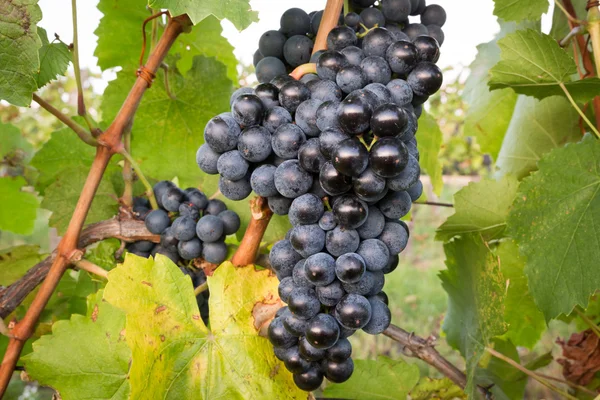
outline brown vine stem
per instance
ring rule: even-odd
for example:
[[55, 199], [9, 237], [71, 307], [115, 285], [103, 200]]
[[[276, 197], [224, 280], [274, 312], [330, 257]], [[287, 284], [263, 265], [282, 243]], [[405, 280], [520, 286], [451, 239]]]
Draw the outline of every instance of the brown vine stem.
[[33, 100], [37, 103], [43, 108], [49, 112], [75, 132], [82, 141], [91, 146], [97, 146], [98, 143], [94, 137], [82, 126], [76, 122], [36, 94], [37, 93], [33, 93]]
[[108, 129], [98, 137], [98, 142], [102, 145], [97, 148], [95, 157], [66, 232], [57, 248], [57, 254], [47, 275], [25, 316], [15, 327], [12, 332], [14, 336], [10, 340], [0, 368], [0, 398], [4, 395], [9, 382], [25, 342], [31, 335], [42, 311], [53, 293], [68, 265], [72, 252], [76, 250], [81, 230], [90, 207], [107, 165], [113, 154], [123, 148], [122, 135], [131, 121], [140, 103], [144, 93], [151, 83], [144, 78], [155, 74], [170, 48], [179, 35], [191, 25], [189, 18], [185, 15], [171, 19], [157, 45], [149, 57], [145, 67], [148, 74], [138, 76], [121, 109]]
[[294, 79], [299, 80], [303, 76], [309, 73], [315, 73], [317, 72], [316, 67], [316, 63], [308, 63], [299, 66], [292, 71], [289, 75], [293, 77]]
[[424, 201], [422, 202], [415, 202], [412, 204], [425, 205], [436, 206], [440, 207], [444, 207], [453, 208], [454, 206], [455, 205], [450, 203], [432, 202], [428, 201]]
[[344, 0], [328, 0], [323, 14], [317, 35], [315, 39], [315, 42], [312, 54], [314, 54], [318, 51], [327, 49], [327, 37], [330, 31], [337, 25], [341, 11], [343, 6]]
[[[124, 182], [124, 189], [123, 194], [121, 198], [122, 203], [130, 208], [133, 204], [133, 172], [131, 163], [125, 158], [123, 168], [122, 174]], [[126, 129], [123, 135], [123, 142], [124, 148], [126, 152], [130, 153], [131, 149], [131, 128]]]
[[93, 263], [88, 260], [82, 259], [74, 263], [74, 266], [81, 270], [83, 270], [108, 280], [108, 271]]
[[263, 237], [273, 213], [268, 206], [268, 202], [266, 198], [262, 197], [255, 197], [250, 203], [252, 217], [241, 242], [231, 261], [235, 266], [246, 266], [254, 263]]
[[564, 397], [571, 400], [577, 400], [577, 398], [573, 396], [554, 385], [549, 382], [534, 372], [522, 366], [516, 362], [512, 359], [500, 353], [493, 349], [486, 347], [486, 351], [495, 357], [507, 363], [535, 380], [552, 391], [563, 396]]
[[[133, 242], [142, 240], [146, 240], [158, 243], [161, 236], [152, 234], [147, 230], [143, 221], [139, 221], [128, 217], [120, 219], [116, 217], [111, 219], [103, 221], [87, 226], [81, 233], [77, 248], [84, 249], [89, 246], [100, 241], [110, 238], [116, 238], [125, 242]], [[28, 270], [26, 274], [17, 281], [7, 287], [0, 289], [0, 319], [5, 318], [13, 312], [16, 308], [44, 279], [48, 273], [49, 269], [57, 255], [57, 250], [45, 259]]]

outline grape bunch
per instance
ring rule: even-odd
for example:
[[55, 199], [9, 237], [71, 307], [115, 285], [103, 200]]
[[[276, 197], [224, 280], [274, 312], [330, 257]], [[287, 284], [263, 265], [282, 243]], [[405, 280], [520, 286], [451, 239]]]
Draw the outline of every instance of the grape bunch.
[[226, 236], [236, 233], [240, 226], [240, 218], [234, 211], [228, 210], [224, 202], [216, 199], [209, 200], [206, 195], [196, 188], [180, 189], [173, 183], [169, 181], [160, 181], [153, 187], [154, 195], [160, 208], [152, 211], [147, 199], [135, 198], [133, 212], [143, 219], [148, 230], [152, 233], [160, 236], [160, 243], [156, 244], [150, 241], [138, 241], [127, 245], [127, 251], [142, 257], [158, 254], [165, 255], [175, 263], [201, 258], [210, 263], [219, 264], [227, 258], [227, 247], [224, 241]]
[[[307, 14], [298, 9], [290, 9], [282, 15], [280, 31], [268, 31], [261, 38], [255, 62], [259, 86], [239, 89], [230, 98], [231, 110], [210, 120], [204, 131], [205, 143], [197, 151], [197, 163], [205, 173], [218, 174], [220, 191], [231, 200], [241, 200], [253, 192], [267, 199], [273, 213], [288, 216], [292, 226], [285, 238], [272, 247], [268, 261], [280, 280], [279, 296], [288, 305], [280, 310], [270, 325], [268, 335], [277, 356], [292, 373], [297, 387], [309, 391], [319, 388], [324, 378], [339, 383], [348, 379], [353, 371], [352, 348], [347, 338], [360, 329], [374, 335], [384, 332], [392, 321], [387, 296], [384, 291], [385, 275], [395, 270], [409, 239], [408, 226], [401, 220], [423, 192], [416, 135], [424, 103], [442, 87], [443, 73], [436, 64], [444, 38], [445, 10], [437, 5], [427, 5], [425, 0], [380, 0], [351, 0], [355, 10], [340, 17], [339, 24], [328, 33], [326, 49], [311, 53], [322, 12]], [[314, 73], [304, 74], [298, 81], [287, 74], [295, 67], [307, 62], [314, 63]], [[420, 24], [410, 20], [420, 16]]]

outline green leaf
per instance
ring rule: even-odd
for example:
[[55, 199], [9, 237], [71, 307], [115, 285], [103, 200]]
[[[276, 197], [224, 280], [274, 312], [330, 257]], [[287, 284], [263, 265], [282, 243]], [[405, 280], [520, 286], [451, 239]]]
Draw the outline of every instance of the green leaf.
[[539, 171], [523, 181], [509, 218], [509, 226], [512, 234], [518, 243], [521, 253], [527, 260], [525, 272], [528, 277], [531, 291], [536, 303], [548, 320], [562, 313], [569, 314], [577, 304], [585, 309], [590, 295], [600, 288], [600, 274], [596, 268], [600, 255], [600, 238], [597, 228], [600, 224], [600, 143], [588, 135], [583, 141], [552, 151], [539, 162]]
[[491, 344], [492, 339], [506, 331], [506, 324], [503, 318], [504, 314], [505, 280], [501, 273], [497, 258], [492, 254], [480, 235], [470, 234], [456, 239], [444, 245], [447, 269], [440, 272], [443, 287], [448, 294], [448, 311], [444, 319], [443, 329], [447, 336], [448, 343], [453, 347], [459, 350], [466, 360], [468, 381], [466, 391], [469, 396], [474, 396], [476, 389], [474, 378], [485, 347]]
[[128, 375], [131, 352], [125, 341], [125, 315], [122, 311], [102, 300], [102, 290], [96, 294], [89, 295], [87, 316], [73, 314], [70, 320], [59, 321], [53, 324], [51, 335], [43, 336], [33, 344], [34, 352], [24, 357], [27, 373], [41, 384], [50, 386], [57, 390], [63, 399], [82, 399], [87, 398], [116, 400], [129, 398], [129, 386]]
[[208, 0], [204, 1], [186, 0], [149, 0], [149, 6], [155, 9], [168, 9], [172, 15], [176, 15], [187, 14], [194, 25], [211, 15], [213, 15], [220, 20], [227, 19], [233, 23], [237, 29], [241, 31], [246, 28], [253, 22], [258, 22], [258, 13], [252, 10], [248, 0]]
[[[513, 90], [509, 89], [490, 91], [488, 86], [489, 78], [489, 71], [500, 59], [500, 50], [497, 44], [498, 37], [487, 43], [481, 44], [477, 47], [478, 51], [477, 57], [469, 67], [471, 72], [466, 82], [462, 97], [469, 106], [465, 118], [464, 135], [475, 137], [483, 152], [489, 153], [495, 160], [500, 150], [504, 136], [509, 126], [514, 111], [518, 96]], [[499, 37], [503, 37], [508, 33], [514, 31], [518, 26], [514, 23], [503, 23]]]
[[17, 127], [11, 124], [5, 124], [0, 121], [0, 161], [5, 160], [10, 160], [11, 164], [20, 163], [26, 163], [29, 161], [34, 150], [30, 142], [21, 134], [21, 130]]
[[[50, 225], [57, 228], [59, 234], [63, 234], [67, 228], [80, 195], [85, 181], [88, 175], [88, 168], [76, 167], [70, 167], [72, 168], [62, 169], [60, 174], [54, 178], [54, 180], [50, 185], [46, 187], [41, 207], [51, 210], [53, 213], [50, 219]], [[87, 224], [97, 222], [111, 217], [117, 214], [118, 207], [117, 199], [119, 195], [115, 191], [109, 180], [103, 178], [97, 190], [93, 201], [85, 222]]]
[[432, 379], [424, 376], [419, 382], [415, 388], [410, 393], [410, 400], [445, 400], [466, 399], [466, 396], [461, 388], [453, 383], [450, 379], [446, 378], [440, 379]]
[[24, 245], [4, 250], [0, 253], [0, 286], [8, 286], [16, 281], [20, 278], [32, 267], [47, 256], [39, 253], [39, 247], [34, 245]]
[[0, 229], [10, 231], [19, 234], [28, 234], [32, 232], [36, 218], [39, 205], [39, 201], [33, 193], [26, 192], [21, 189], [28, 184], [23, 177], [8, 177], [0, 177], [0, 193], [2, 193], [2, 205], [0, 208]]
[[0, 24], [0, 47], [2, 51], [2, 56], [0, 60], [0, 98], [18, 106], [28, 106], [31, 102], [33, 92], [37, 90], [36, 77], [40, 67], [40, 63], [38, 51], [42, 44], [37, 32], [37, 23], [42, 19], [42, 14], [36, 0], [0, 0], [0, 8], [2, 12], [2, 20]]
[[86, 248], [85, 258], [95, 264], [107, 270], [110, 270], [116, 267], [117, 262], [115, 258], [115, 253], [120, 247], [120, 240], [113, 238], [111, 239], [104, 240], [91, 247]]
[[541, 18], [542, 14], [547, 13], [549, 4], [547, 0], [494, 0], [495, 5], [494, 10], [494, 15], [506, 21], [516, 21], [518, 22], [526, 19], [531, 20], [537, 20]]
[[[504, 400], [523, 399], [525, 388], [527, 382], [522, 373], [504, 361], [497, 358], [486, 352], [480, 361], [479, 366], [476, 372], [476, 380], [478, 384], [483, 387], [491, 387], [490, 392], [492, 393], [495, 400]], [[498, 352], [514, 360], [515, 362], [520, 363], [519, 354], [515, 346], [509, 341], [496, 338], [490, 342], [489, 346]]]
[[380, 355], [376, 360], [354, 360], [355, 367], [354, 372], [349, 381], [339, 384], [328, 384], [323, 393], [326, 398], [338, 398], [362, 400], [379, 399], [406, 399], [408, 394], [415, 386], [419, 380], [419, 368], [414, 364], [409, 364], [402, 360], [394, 360]]
[[[555, 7], [553, 14], [552, 26], [551, 30], [549, 34], [555, 39], [560, 41], [564, 39], [571, 30], [569, 26], [569, 22], [566, 16], [559, 8]], [[571, 4], [572, 4], [575, 10], [576, 14], [580, 18], [585, 19], [586, 14], [587, 16], [586, 6], [588, 2], [587, 0], [571, 0]]]
[[439, 196], [443, 187], [442, 172], [442, 164], [439, 155], [441, 149], [443, 137], [437, 122], [429, 113], [424, 112], [419, 121], [419, 128], [417, 142], [420, 158], [420, 163], [421, 167], [430, 177], [434, 192]]
[[531, 29], [526, 30], [519, 30], [498, 41], [501, 51], [501, 61], [490, 70], [491, 77], [489, 85], [492, 90], [496, 89], [511, 88], [518, 93], [542, 99], [555, 95], [566, 96], [561, 86], [565, 86], [576, 101], [586, 102], [596, 96], [600, 90], [600, 79], [596, 78], [586, 79], [582, 81], [572, 82], [571, 76], [577, 73], [577, 69], [574, 59], [550, 36]]
[[256, 271], [253, 266], [238, 268], [229, 263], [222, 264], [208, 280], [210, 294], [210, 330], [202, 323], [189, 276], [185, 275], [166, 257], [157, 254], [156, 260], [142, 258], [127, 254], [124, 263], [109, 273], [109, 282], [105, 290], [105, 299], [126, 312], [127, 342], [132, 350], [133, 359], [129, 377], [131, 385], [131, 399], [202, 399], [225, 398], [230, 399], [307, 398], [306, 394], [295, 387], [289, 374], [274, 356], [269, 341], [258, 335], [253, 313], [256, 307], [280, 304], [277, 294], [277, 279], [266, 270]]
[[72, 60], [72, 56], [67, 45], [61, 42], [49, 42], [46, 31], [42, 28], [38, 27], [38, 33], [42, 42], [42, 46], [39, 50], [39, 55], [40, 67], [36, 79], [37, 87], [40, 88], [44, 86], [52, 80], [56, 79], [57, 76], [63, 76], [65, 73], [69, 64]]
[[436, 240], [447, 241], [456, 236], [472, 233], [481, 234], [484, 240], [488, 241], [502, 237], [506, 227], [506, 221], [511, 206], [515, 198], [519, 184], [515, 177], [506, 176], [499, 180], [486, 179], [479, 182], [472, 182], [455, 194], [454, 199], [455, 213], [448, 218], [436, 231]]
[[555, 148], [560, 147], [569, 142], [578, 140], [582, 137], [579, 128], [579, 116], [566, 99], [559, 97], [552, 97], [540, 101], [533, 98], [521, 96], [518, 100], [512, 120], [504, 140], [496, 165], [499, 170], [498, 175], [501, 176], [509, 174], [521, 179], [537, 168], [537, 163], [543, 154]]
[[505, 311], [504, 318], [508, 325], [508, 329], [504, 336], [514, 344], [532, 349], [534, 345], [538, 342], [542, 334], [546, 329], [546, 323], [543, 315], [537, 307], [529, 290], [528, 282], [524, 272], [525, 264], [525, 260], [519, 256], [519, 248], [513, 240], [503, 241], [496, 250], [496, 254], [499, 258], [502, 272], [507, 281], [508, 285], [505, 302]]
[[[48, 186], [55, 182], [57, 178], [64, 174], [64, 170], [77, 168], [83, 171], [87, 171], [91, 165], [95, 154], [95, 149], [81, 141], [77, 135], [68, 128], [64, 128], [52, 133], [50, 140], [36, 153], [30, 164], [39, 170], [39, 175], [35, 186], [38, 191], [43, 194]], [[80, 191], [83, 185], [83, 181], [80, 181], [81, 186]]]
[[[226, 76], [225, 66], [214, 59], [199, 56], [194, 58], [193, 67], [184, 78], [173, 66], [169, 73], [170, 89], [173, 97], [169, 96], [164, 87], [164, 71], [159, 72], [151, 91], [147, 92], [138, 109], [132, 131], [132, 156], [137, 160], [145, 174], [156, 179], [170, 179], [177, 176], [182, 187], [198, 185], [204, 175], [196, 165], [195, 156], [197, 149], [203, 142], [203, 130], [209, 119], [218, 114], [229, 109], [229, 98], [232, 88], [231, 82]], [[130, 71], [120, 71], [116, 80], [111, 82], [105, 92], [102, 108], [104, 118], [109, 121], [116, 115], [135, 78]]]

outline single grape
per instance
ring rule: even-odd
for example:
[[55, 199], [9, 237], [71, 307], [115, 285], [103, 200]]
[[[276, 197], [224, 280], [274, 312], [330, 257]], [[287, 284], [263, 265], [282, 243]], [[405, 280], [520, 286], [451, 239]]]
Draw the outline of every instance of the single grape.
[[374, 8], [365, 8], [360, 14], [360, 22], [364, 25], [369, 29], [373, 28], [377, 26], [381, 27], [385, 26], [386, 21], [384, 16], [382, 12], [377, 8], [373, 7]]
[[368, 216], [364, 224], [357, 228], [357, 232], [362, 240], [371, 239], [377, 238], [383, 231], [386, 223], [384, 215], [381, 212], [378, 207], [374, 206], [369, 206], [368, 211]]
[[[394, 254], [396, 255], [391, 256], [388, 265], [381, 271], [385, 274], [388, 274], [394, 271], [398, 266], [399, 262], [399, 258], [398, 254]], [[387, 303], [387, 296], [386, 298], [386, 305]]]
[[263, 122], [263, 126], [272, 134], [275, 132], [278, 127], [284, 124], [292, 122], [292, 118], [290, 113], [286, 109], [282, 107], [277, 106], [267, 111]]
[[274, 85], [280, 90], [283, 85], [288, 82], [292, 81], [296, 80], [295, 79], [286, 73], [277, 76], [273, 78], [270, 82], [270, 83]]
[[423, 192], [423, 187], [422, 182], [418, 181], [406, 191], [410, 197], [413, 202], [419, 199], [421, 196]]
[[257, 49], [254, 54], [253, 57], [253, 66], [256, 68], [258, 64], [264, 57], [260, 51], [260, 50]]
[[344, 338], [340, 338], [336, 344], [332, 347], [326, 350], [326, 356], [328, 360], [336, 362], [342, 362], [347, 359], [351, 357], [352, 352], [352, 348], [351, 344], [348, 339]]
[[368, 130], [371, 116], [372, 114], [372, 108], [369, 102], [361, 96], [353, 92], [344, 99], [338, 106], [337, 113], [338, 122], [343, 131], [351, 135], [358, 135]]
[[320, 198], [313, 194], [307, 193], [293, 200], [292, 204], [289, 211], [288, 217], [293, 226], [316, 224], [324, 213], [324, 205]]
[[371, 168], [367, 168], [360, 176], [354, 178], [352, 183], [354, 192], [361, 200], [369, 202], [377, 198], [383, 193], [386, 188], [386, 180], [375, 173]]
[[392, 71], [402, 76], [406, 76], [412, 71], [419, 61], [419, 56], [418, 51], [415, 45], [408, 41], [398, 41], [388, 47], [386, 54], [386, 59]]
[[[244, 94], [254, 94], [254, 89], [250, 87], [240, 87], [239, 89], [235, 90], [231, 96], [230, 97], [229, 105], [231, 107], [234, 101], [240, 96]], [[232, 117], [231, 113], [223, 113], [218, 116], [223, 116]]]
[[305, 265], [306, 260], [303, 259], [296, 263], [292, 272], [292, 276], [294, 283], [295, 287], [307, 287], [314, 288], [314, 284], [310, 281], [308, 279], [306, 274]]
[[247, 161], [254, 162], [260, 162], [265, 160], [270, 155], [272, 150], [271, 145], [271, 134], [266, 128], [259, 126], [253, 126], [245, 129], [240, 135], [237, 147], [240, 153]]
[[413, 99], [413, 94], [412, 90], [410, 86], [407, 82], [401, 79], [394, 79], [388, 83], [386, 87], [389, 89], [391, 94], [393, 103], [399, 106], [403, 106], [411, 103]]
[[238, 180], [244, 177], [248, 171], [249, 165], [247, 161], [242, 157], [241, 153], [237, 150], [232, 150], [222, 154], [219, 158], [217, 163], [217, 167], [219, 174], [227, 179], [234, 180]]
[[413, 41], [418, 37], [422, 35], [428, 35], [428, 31], [426, 26], [422, 24], [416, 23], [412, 23], [405, 26], [404, 31], [411, 41]]
[[326, 159], [331, 159], [335, 150], [340, 143], [345, 140], [350, 139], [349, 135], [334, 127], [330, 127], [322, 131], [319, 137], [320, 145], [320, 150]]
[[220, 153], [215, 152], [210, 146], [210, 145], [206, 143], [200, 146], [196, 154], [196, 160], [197, 164], [202, 171], [208, 174], [214, 175], [218, 173], [217, 164]]
[[317, 11], [309, 14], [309, 17], [312, 13], [311, 20], [311, 33], [316, 36], [317, 35], [320, 24], [324, 12], [322, 9], [321, 11]]
[[440, 6], [436, 4], [431, 5], [427, 6], [421, 15], [421, 20], [422, 24], [427, 25], [435, 25], [441, 27], [443, 27], [446, 21], [447, 17], [445, 10]]
[[364, 259], [359, 255], [355, 253], [345, 253], [338, 257], [335, 263], [335, 272], [338, 279], [343, 283], [351, 284], [359, 282], [365, 273], [366, 267]]
[[319, 176], [319, 181], [324, 191], [332, 196], [344, 194], [352, 188], [352, 181], [350, 177], [341, 173], [335, 168], [331, 162], [326, 162], [321, 169]]
[[326, 286], [316, 286], [316, 292], [320, 302], [325, 306], [331, 307], [335, 306], [346, 293], [343, 288], [342, 284], [339, 280], [335, 279], [333, 282]]
[[326, 233], [325, 245], [328, 252], [334, 257], [338, 257], [346, 253], [350, 253], [354, 252], [358, 249], [360, 242], [359, 234], [354, 230], [350, 229], [346, 230], [342, 230], [339, 226], [334, 229]]
[[297, 8], [290, 8], [283, 13], [280, 20], [281, 32], [288, 37], [296, 35], [304, 35], [309, 32], [311, 23], [310, 19], [308, 15], [304, 10]]
[[307, 86], [302, 82], [293, 80], [286, 83], [280, 88], [279, 99], [281, 106], [287, 109], [290, 113], [294, 113], [299, 105], [303, 102], [311, 97], [311, 93]]
[[329, 33], [327, 37], [327, 48], [330, 50], [335, 50], [339, 51], [349, 46], [354, 46], [357, 42], [357, 38], [355, 32], [352, 28], [345, 26], [339, 26], [332, 29]]
[[200, 257], [202, 250], [202, 242], [197, 238], [195, 237], [187, 241], [180, 241], [177, 246], [178, 252], [182, 259], [187, 260], [191, 260]]
[[390, 23], [386, 23], [386, 29], [391, 33], [393, 37], [395, 42], [401, 40], [410, 41], [410, 39], [402, 30], [401, 26], [396, 24]]
[[419, 162], [411, 155], [409, 155], [409, 159], [407, 165], [398, 176], [391, 178], [387, 178], [387, 185], [391, 190], [396, 191], [403, 191], [407, 190], [415, 184], [419, 180], [420, 174], [420, 169]]
[[310, 59], [314, 44], [311, 39], [304, 35], [295, 35], [287, 39], [283, 48], [284, 57], [288, 64], [293, 67], [308, 63]]
[[235, 181], [228, 179], [224, 177], [220, 177], [218, 185], [221, 193], [227, 198], [231, 200], [238, 201], [242, 200], [248, 197], [252, 191], [251, 184], [250, 186], [249, 175], [243, 178]]
[[411, 11], [410, 15], [412, 16], [416, 16], [422, 14], [422, 13], [425, 9], [426, 5], [426, 0], [411, 0]]
[[340, 227], [344, 229], [355, 229], [361, 226], [366, 220], [368, 216], [368, 207], [366, 203], [352, 195], [344, 195], [334, 201], [333, 208], [333, 212]]
[[[231, 117], [223, 115], [224, 116], [217, 116], [209, 120], [205, 128], [204, 133], [205, 142], [209, 145], [214, 152], [221, 153], [234, 149], [237, 144], [238, 138], [241, 132], [240, 127], [236, 121]], [[252, 95], [243, 95], [247, 97]]]
[[297, 346], [292, 346], [285, 354], [283, 362], [287, 370], [293, 373], [299, 374], [303, 373], [307, 371], [311, 368], [312, 364], [308, 361], [303, 358], [300, 354]]
[[335, 79], [337, 84], [341, 90], [345, 93], [349, 93], [355, 90], [363, 88], [367, 82], [367, 78], [365, 74], [360, 66], [354, 65], [347, 65], [338, 72]]
[[440, 56], [439, 44], [436, 39], [430, 36], [420, 36], [415, 39], [413, 43], [417, 49], [420, 61], [432, 62], [434, 63], [438, 61]]
[[348, 294], [339, 302], [335, 309], [335, 316], [339, 323], [343, 326], [350, 329], [360, 329], [368, 323], [371, 317], [371, 306], [368, 300], [363, 296], [355, 294]]
[[389, 178], [398, 176], [406, 166], [408, 162], [408, 151], [405, 145], [399, 138], [387, 137], [379, 140], [371, 147], [369, 160], [370, 166], [374, 172], [383, 177]]
[[178, 211], [181, 218], [182, 217], [188, 217], [195, 221], [197, 221], [200, 217], [200, 210], [194, 205], [190, 202], [186, 202], [181, 204]]
[[224, 211], [228, 208], [227, 207], [224, 202], [218, 199], [213, 199], [209, 200], [207, 205], [205, 209], [205, 214], [212, 215], [217, 215], [223, 211]]
[[351, 358], [347, 358], [346, 360], [340, 362], [336, 362], [329, 360], [323, 362], [322, 366], [325, 377], [330, 381], [336, 383], [342, 383], [348, 380], [351, 376], [354, 370], [354, 364]]
[[[262, 123], [266, 109], [263, 103], [259, 97], [253, 94], [243, 94], [234, 101], [232, 107], [232, 115], [238, 125], [243, 128], [261, 124]], [[235, 147], [230, 146], [227, 150], [230, 150]], [[220, 149], [214, 148], [216, 152]], [[264, 58], [261, 63], [266, 60]]]
[[353, 12], [349, 12], [345, 14], [344, 19], [344, 24], [354, 30], [357, 30], [359, 25], [360, 20], [360, 16], [357, 13]]
[[276, 86], [270, 83], [260, 83], [254, 90], [255, 95], [259, 97], [262, 101], [264, 105], [266, 110], [270, 110], [274, 107], [279, 106], [278, 95], [280, 90]]
[[279, 76], [287, 74], [286, 66], [280, 59], [275, 57], [269, 56], [261, 59], [257, 64], [255, 69], [257, 78], [260, 83], [272, 82], [272, 80]]
[[443, 31], [440, 26], [434, 25], [427, 25], [428, 32], [431, 37], [435, 39], [440, 47], [442, 46], [445, 40], [445, 35]]
[[269, 207], [274, 214], [281, 215], [287, 215], [292, 202], [292, 199], [279, 195], [278, 195], [268, 197], [268, 203]]
[[302, 129], [297, 124], [286, 124], [279, 127], [273, 135], [271, 141], [271, 145], [275, 154], [280, 157], [286, 159], [297, 159], [299, 147], [306, 141], [306, 137]]
[[304, 271], [307, 278], [310, 282], [316, 286], [326, 286], [332, 283], [335, 279], [335, 261], [333, 257], [326, 253], [316, 253], [307, 258], [304, 264]]
[[254, 170], [251, 176], [250, 183], [252, 188], [258, 196], [266, 197], [273, 196], [278, 194], [274, 181], [274, 176], [276, 168], [274, 165], [266, 164], [259, 167]]
[[221, 264], [227, 257], [227, 247], [224, 242], [220, 242], [207, 243], [203, 243], [202, 254], [202, 258], [206, 261], [213, 264]]
[[375, 28], [370, 31], [367, 34], [363, 39], [362, 48], [364, 53], [366, 57], [374, 56], [381, 57], [385, 57], [387, 48], [395, 41], [392, 35], [386, 28]]
[[412, 205], [411, 197], [406, 191], [402, 192], [395, 192], [391, 191], [379, 202], [378, 206], [385, 217], [392, 219], [398, 219], [404, 216], [409, 212]]
[[373, 113], [371, 120], [371, 127], [373, 134], [379, 137], [400, 136], [404, 131], [408, 123], [408, 116], [406, 111], [394, 104], [385, 104], [378, 107]]
[[309, 82], [314, 81], [319, 81], [318, 75], [317, 75], [314, 73], [307, 73], [300, 78], [300, 81], [308, 85]]
[[286, 348], [290, 348], [298, 343], [298, 339], [285, 329], [282, 318], [274, 318], [271, 322], [268, 329], [268, 337], [270, 341], [274, 347]]
[[407, 20], [409, 15], [411, 12], [411, 0], [381, 0], [381, 6], [382, 12], [386, 19], [386, 21], [401, 22]]
[[376, 96], [379, 101], [377, 107], [383, 104], [390, 103], [392, 99], [390, 90], [384, 85], [379, 83], [370, 83], [364, 87], [364, 90], [371, 93]]
[[319, 361], [323, 360], [326, 356], [326, 351], [328, 350], [323, 349], [319, 349], [310, 344], [308, 340], [304, 336], [299, 339], [298, 348], [299, 346], [299, 351], [303, 358], [309, 361]]
[[365, 55], [362, 49], [358, 47], [354, 46], [348, 46], [340, 51], [347, 59], [349, 65], [360, 66], [361, 61], [364, 59]]
[[209, 201], [205, 194], [196, 188], [188, 188], [184, 191], [186, 194], [189, 202], [200, 210], [204, 210], [207, 206]]
[[176, 251], [177, 245], [179, 241], [175, 236], [171, 227], [170, 227], [166, 229], [165, 229], [161, 235], [160, 240], [160, 246], [165, 249], [167, 249], [171, 251]]
[[282, 318], [285, 328], [292, 334], [297, 337], [303, 336], [308, 326], [308, 321], [299, 318], [292, 313], [288, 311]]
[[412, 70], [407, 79], [408, 84], [410, 85], [416, 95], [429, 96], [435, 93], [440, 89], [443, 82], [443, 78], [442, 71], [434, 64], [430, 62], [421, 62]]
[[382, 271], [388, 264], [390, 255], [389, 250], [385, 243], [377, 239], [368, 239], [361, 242], [357, 251], [356, 252], [364, 259], [366, 267], [368, 271]]
[[337, 221], [333, 212], [331, 211], [325, 211], [318, 222], [319, 226], [325, 231], [329, 231], [334, 229], [337, 225]]
[[134, 243], [129, 243], [127, 247], [130, 252], [150, 252], [156, 243], [150, 241], [140, 240], [142, 241], [132, 242]]
[[151, 233], [156, 234], [161, 234], [171, 225], [171, 221], [167, 213], [163, 210], [152, 210], [145, 218], [145, 226]]
[[259, 51], [263, 57], [267, 57], [272, 56], [281, 59], [283, 58], [283, 48], [286, 41], [285, 35], [278, 31], [274, 30], [270, 30], [262, 34], [259, 40]]
[[311, 94], [311, 98], [315, 100], [320, 100], [324, 102], [329, 101], [339, 102], [342, 98], [342, 91], [338, 85], [334, 81], [328, 80], [322, 80], [321, 79], [314, 81], [309, 87]]
[[319, 173], [321, 168], [327, 162], [320, 150], [320, 140], [317, 138], [310, 138], [309, 140], [302, 144], [298, 152], [298, 159], [300, 164], [303, 169], [309, 172], [317, 174]]
[[383, 302], [376, 298], [370, 298], [369, 302], [371, 306], [372, 314], [370, 321], [361, 329], [367, 333], [373, 335], [377, 335], [382, 333], [388, 328], [391, 323], [391, 313], [387, 305]]
[[389, 251], [390, 255], [396, 255], [402, 252], [406, 247], [409, 239], [407, 230], [400, 224], [395, 222], [386, 222], [384, 227], [378, 238], [381, 241], [387, 246]]
[[175, 212], [179, 211], [179, 205], [186, 200], [186, 196], [184, 192], [180, 188], [176, 187], [169, 188], [162, 196], [161, 199], [162, 207], [168, 211]]
[[278, 288], [278, 292], [280, 299], [286, 303], [290, 302], [289, 301], [289, 299], [292, 291], [295, 287], [294, 282], [293, 284], [293, 279], [291, 276], [287, 276], [281, 278]]
[[335, 318], [328, 314], [320, 313], [308, 322], [305, 336], [308, 342], [314, 347], [320, 349], [327, 349], [335, 345], [339, 337], [339, 327]]
[[323, 381], [323, 375], [320, 369], [314, 364], [309, 370], [301, 374], [294, 374], [293, 377], [294, 382], [298, 388], [307, 392], [316, 390], [320, 387]]
[[320, 309], [320, 303], [314, 289], [307, 287], [296, 287], [291, 292], [288, 304], [289, 310], [299, 318], [307, 320], [312, 318], [318, 314]]
[[367, 168], [369, 161], [369, 152], [363, 143], [358, 138], [351, 138], [340, 142], [336, 147], [331, 157], [334, 167], [340, 172], [349, 176], [358, 176]]
[[301, 167], [298, 160], [287, 160], [277, 167], [274, 178], [275, 185], [279, 193], [284, 196], [290, 198], [296, 198], [308, 192], [312, 185], [312, 175]]
[[[295, 118], [296, 125], [308, 136], [318, 136], [319, 130], [316, 123], [317, 121], [317, 111], [323, 101], [316, 99], [312, 98], [305, 101], [299, 105], [296, 111]], [[329, 81], [322, 81], [325, 82], [331, 82]]]
[[195, 236], [196, 232], [196, 224], [195, 220], [190, 217], [186, 216], [181, 216], [174, 220], [172, 225], [171, 230], [173, 234], [176, 239], [182, 241], [186, 241], [190, 240]]
[[223, 233], [226, 235], [230, 235], [236, 233], [239, 229], [241, 225], [240, 219], [237, 213], [231, 210], [226, 210], [218, 214], [218, 217], [222, 220], [223, 224]]
[[222, 220], [218, 216], [210, 215], [204, 215], [198, 222], [196, 226], [196, 233], [199, 238], [205, 243], [216, 242], [222, 237], [224, 229], [224, 225]]
[[338, 72], [344, 67], [348, 65], [348, 61], [345, 56], [341, 53], [337, 51], [333, 50], [328, 50], [323, 52], [317, 61], [316, 66], [317, 73], [320, 78], [323, 79], [334, 81]]
[[301, 225], [293, 228], [290, 238], [290, 241], [294, 249], [303, 257], [308, 257], [321, 251], [325, 245], [325, 233], [316, 223], [311, 225]]
[[375, 273], [368, 271], [366, 271], [361, 278], [357, 282], [353, 283], [346, 283], [342, 282], [343, 287], [346, 293], [353, 294], [357, 294], [362, 296], [366, 296], [373, 291], [375, 286], [376, 280]]

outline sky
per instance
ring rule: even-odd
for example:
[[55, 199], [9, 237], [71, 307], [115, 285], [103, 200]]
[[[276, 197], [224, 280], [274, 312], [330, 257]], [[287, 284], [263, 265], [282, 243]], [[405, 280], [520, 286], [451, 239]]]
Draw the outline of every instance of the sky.
[[[429, 0], [427, 4], [440, 4], [446, 9], [448, 16], [447, 22], [444, 28], [446, 39], [442, 49], [439, 65], [443, 68], [454, 67], [457, 74], [470, 64], [477, 54], [476, 45], [492, 39], [499, 29], [493, 13], [493, 0]], [[250, 0], [253, 9], [259, 12], [260, 21], [253, 24], [242, 32], [238, 32], [230, 22], [223, 20], [224, 35], [234, 47], [236, 57], [246, 64], [251, 64], [253, 55], [258, 46], [258, 40], [265, 31], [279, 28], [279, 18], [285, 10], [292, 7], [300, 7], [308, 12], [324, 8], [326, 0]], [[96, 8], [97, 0], [78, 1], [78, 23], [80, 47], [80, 61], [82, 66], [98, 73], [97, 61], [93, 54], [97, 38], [93, 33], [97, 26], [102, 15]], [[46, 29], [50, 37], [55, 33], [59, 34], [62, 40], [68, 43], [72, 42], [71, 0], [40, 0], [38, 4], [42, 7], [43, 17], [40, 25]], [[107, 73], [103, 75], [104, 81], [114, 78], [114, 73]], [[551, 18], [546, 14], [542, 22], [546, 28]], [[98, 86], [105, 86], [101, 82]]]

